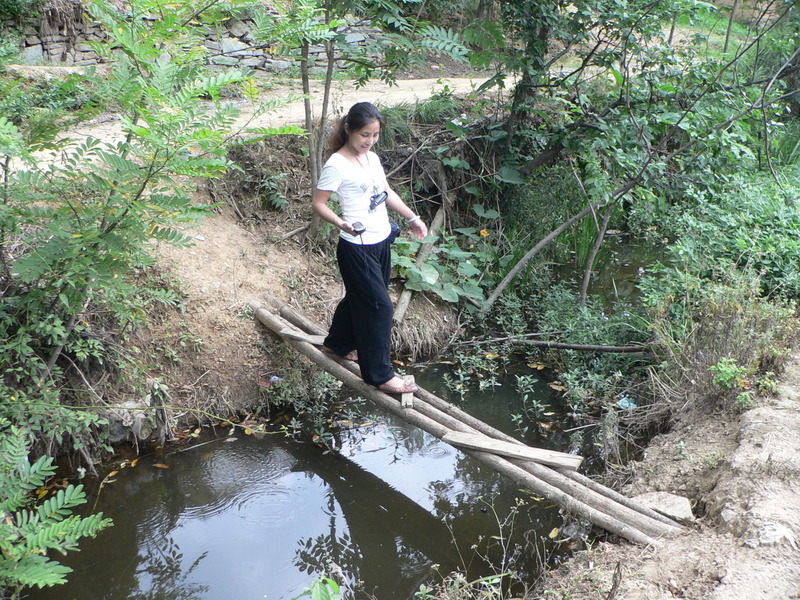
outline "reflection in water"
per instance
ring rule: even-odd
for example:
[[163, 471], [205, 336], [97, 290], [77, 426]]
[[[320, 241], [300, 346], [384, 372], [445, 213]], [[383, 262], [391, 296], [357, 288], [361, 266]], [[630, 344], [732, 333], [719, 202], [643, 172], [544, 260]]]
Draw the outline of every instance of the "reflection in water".
[[[469, 550], [479, 539], [490, 540], [500, 533], [494, 513], [505, 515], [521, 494], [513, 483], [429, 435], [388, 416], [377, 417], [384, 424], [339, 435], [341, 456], [324, 455], [320, 448], [271, 436], [261, 439], [245, 436], [231, 443], [222, 439], [207, 445], [168, 455], [121, 471], [114, 482], [103, 489], [97, 505], [115, 524], [65, 559], [74, 569], [68, 585], [30, 593], [31, 599], [88, 600], [179, 600], [260, 599], [287, 600], [301, 593], [315, 575], [344, 573], [345, 583], [383, 600], [407, 600], [431, 574], [435, 563], [443, 574], [468, 565], [474, 578], [491, 573], [491, 568]], [[555, 523], [556, 510], [525, 510], [520, 513], [512, 543], [522, 551], [517, 570], [533, 574], [537, 560], [525, 539], [550, 530]], [[499, 561], [504, 549], [498, 549], [491, 561]], [[166, 463], [168, 469], [154, 468], [153, 463]]]

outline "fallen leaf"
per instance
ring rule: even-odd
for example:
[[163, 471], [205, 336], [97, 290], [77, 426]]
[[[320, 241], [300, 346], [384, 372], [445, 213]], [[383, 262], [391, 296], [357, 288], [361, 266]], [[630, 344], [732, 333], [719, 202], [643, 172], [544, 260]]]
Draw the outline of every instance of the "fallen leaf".
[[544, 364], [538, 363], [529, 363], [526, 365], [530, 368], [538, 370], [543, 370], [546, 368]]
[[133, 459], [130, 464], [131, 467], [135, 467], [138, 463], [140, 459], [138, 458], [134, 459]]
[[557, 528], [553, 528], [548, 535], [548, 536], [550, 539], [554, 539], [558, 536], [559, 532], [559, 528], [555, 527]]
[[568, 387], [561, 384], [559, 384], [555, 382], [551, 382], [547, 384], [550, 387], [554, 390], [559, 391], [565, 391], [569, 388]]
[[118, 470], [113, 470], [115, 471], [112, 471], [106, 475], [106, 479], [109, 479], [117, 475], [118, 474]]
[[166, 469], [170, 468], [169, 467], [168, 465], [161, 463], [155, 463], [153, 466], [157, 468]]

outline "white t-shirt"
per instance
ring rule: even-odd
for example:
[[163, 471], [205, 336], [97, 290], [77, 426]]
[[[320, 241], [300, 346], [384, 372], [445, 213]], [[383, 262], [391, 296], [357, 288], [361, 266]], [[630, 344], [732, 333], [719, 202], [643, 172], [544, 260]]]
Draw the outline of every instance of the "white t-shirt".
[[364, 165], [357, 165], [338, 153], [333, 153], [322, 169], [317, 189], [337, 193], [343, 218], [347, 223], [361, 222], [367, 230], [360, 236], [353, 236], [343, 231], [340, 232], [341, 238], [356, 244], [376, 244], [386, 239], [390, 232], [389, 219], [385, 201], [370, 209], [371, 200], [386, 189], [386, 177], [378, 156], [370, 150], [362, 161]]

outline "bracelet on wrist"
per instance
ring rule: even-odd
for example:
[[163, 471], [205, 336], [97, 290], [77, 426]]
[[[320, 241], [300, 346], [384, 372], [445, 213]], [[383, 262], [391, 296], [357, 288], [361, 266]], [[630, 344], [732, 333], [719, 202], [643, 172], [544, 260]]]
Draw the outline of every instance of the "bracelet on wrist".
[[417, 215], [410, 219], [407, 219], [407, 223], [410, 224], [420, 219], [421, 217]]

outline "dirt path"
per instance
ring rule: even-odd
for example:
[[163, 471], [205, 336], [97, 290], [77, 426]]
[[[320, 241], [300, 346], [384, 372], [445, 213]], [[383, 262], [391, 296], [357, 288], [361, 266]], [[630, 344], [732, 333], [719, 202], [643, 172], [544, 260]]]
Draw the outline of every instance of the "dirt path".
[[[390, 86], [381, 82], [371, 82], [360, 88], [356, 88], [352, 82], [344, 81], [334, 82], [331, 99], [330, 114], [340, 115], [353, 104], [360, 101], [368, 101], [380, 106], [391, 106], [403, 103], [412, 103], [429, 97], [434, 93], [443, 91], [446, 87], [453, 93], [459, 94], [470, 92], [481, 84], [486, 78], [434, 78], [429, 79], [398, 80], [395, 86]], [[251, 121], [255, 106], [245, 101], [236, 101], [232, 102], [242, 111], [237, 123], [240, 127], [246, 124], [255, 127], [277, 127], [290, 124], [303, 124], [305, 120], [301, 86], [299, 82], [293, 85], [281, 86], [266, 92], [261, 96], [265, 100], [286, 100], [286, 102], [271, 112]], [[70, 131], [70, 137], [78, 139], [90, 136], [110, 142], [122, 141], [121, 121], [117, 115], [107, 114], [77, 127]], [[312, 95], [321, 99], [323, 86], [315, 80], [312, 84]]]

